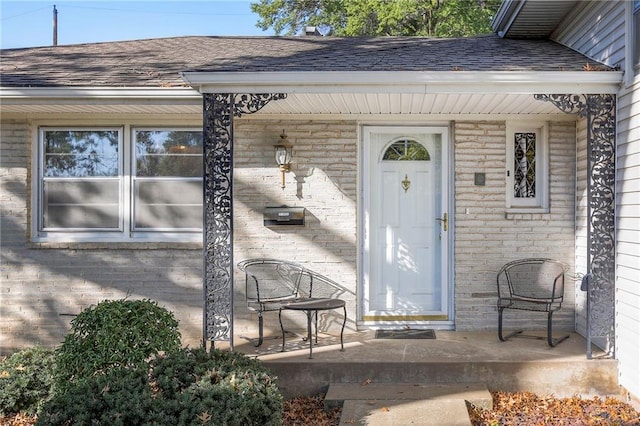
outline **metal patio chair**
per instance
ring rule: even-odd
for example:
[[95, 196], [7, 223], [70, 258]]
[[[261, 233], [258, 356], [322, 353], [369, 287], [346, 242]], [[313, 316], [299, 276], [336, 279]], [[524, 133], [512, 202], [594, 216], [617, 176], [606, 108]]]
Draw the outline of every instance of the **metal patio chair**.
[[534, 258], [513, 261], [506, 264], [501, 268], [497, 276], [498, 298], [497, 304], [498, 310], [498, 336], [501, 341], [505, 341], [511, 337], [520, 334], [524, 330], [517, 330], [503, 337], [503, 310], [508, 309], [543, 312], [547, 312], [547, 342], [552, 348], [570, 336], [566, 335], [559, 338], [553, 338], [552, 331], [552, 314], [561, 308], [564, 294], [564, 278], [568, 267], [563, 263], [552, 259]]
[[312, 289], [312, 280], [302, 278], [306, 276], [304, 267], [296, 263], [273, 258], [255, 258], [245, 260], [238, 263], [238, 268], [245, 273], [246, 297], [248, 309], [257, 312], [259, 335], [256, 343], [253, 339], [249, 339], [256, 348], [263, 344], [264, 328], [263, 312], [278, 311], [284, 304], [311, 297]]

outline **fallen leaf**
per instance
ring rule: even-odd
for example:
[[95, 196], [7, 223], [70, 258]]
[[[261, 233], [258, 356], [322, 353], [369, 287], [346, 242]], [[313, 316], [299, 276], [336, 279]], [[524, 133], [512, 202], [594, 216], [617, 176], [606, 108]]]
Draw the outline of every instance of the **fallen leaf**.
[[206, 423], [210, 421], [211, 419], [211, 415], [207, 412], [203, 412], [197, 417], [202, 423]]
[[492, 392], [494, 410], [483, 410], [468, 403], [470, 418], [474, 426], [517, 424], [538, 425], [587, 425], [594, 426], [617, 425], [640, 425], [640, 414], [632, 406], [614, 398], [607, 398], [603, 400], [597, 397], [590, 399], [584, 399], [576, 396], [569, 398], [558, 398], [551, 396], [541, 397], [529, 392]]
[[365, 380], [362, 384], [362, 386], [364, 386], [369, 384], [373, 381], [371, 380], [373, 379], [369, 378]]
[[389, 412], [390, 410], [389, 408], [385, 406], [386, 407], [382, 407], [381, 410], [383, 412]]

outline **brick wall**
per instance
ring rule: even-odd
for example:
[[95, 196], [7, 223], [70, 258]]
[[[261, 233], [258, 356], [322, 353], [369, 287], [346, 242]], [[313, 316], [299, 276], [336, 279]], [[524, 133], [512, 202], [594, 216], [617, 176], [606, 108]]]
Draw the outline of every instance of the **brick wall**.
[[[497, 323], [496, 294], [496, 274], [502, 265], [512, 260], [528, 257], [546, 257], [558, 259], [572, 266], [574, 261], [575, 132], [575, 122], [549, 122], [550, 194], [550, 213], [541, 214], [507, 214], [505, 210], [505, 157], [505, 122], [456, 122], [454, 126], [455, 160], [455, 277], [456, 327], [460, 330], [482, 329], [495, 330]], [[560, 329], [573, 330], [574, 318], [572, 268], [567, 277], [564, 308], [554, 316], [554, 324]], [[528, 312], [506, 312], [505, 325], [529, 328], [545, 327], [546, 315]], [[486, 186], [474, 186], [474, 172], [486, 172]]]

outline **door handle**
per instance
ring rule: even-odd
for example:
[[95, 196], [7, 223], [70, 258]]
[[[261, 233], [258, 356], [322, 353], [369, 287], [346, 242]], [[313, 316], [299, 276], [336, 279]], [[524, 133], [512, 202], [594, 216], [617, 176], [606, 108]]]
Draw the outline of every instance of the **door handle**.
[[443, 230], [446, 231], [448, 230], [448, 215], [445, 211], [442, 218], [436, 218], [437, 221], [441, 222], [443, 226]]

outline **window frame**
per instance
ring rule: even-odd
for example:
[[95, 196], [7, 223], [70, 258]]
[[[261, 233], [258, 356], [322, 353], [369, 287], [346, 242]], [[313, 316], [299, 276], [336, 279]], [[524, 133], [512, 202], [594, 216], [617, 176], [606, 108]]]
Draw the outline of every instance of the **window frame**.
[[[543, 122], [506, 122], [506, 163], [505, 167], [506, 191], [506, 208], [508, 213], [549, 213], [549, 159], [548, 154], [549, 150], [548, 145], [549, 136], [547, 123]], [[514, 141], [516, 133], [536, 133], [535, 152], [535, 161], [536, 165], [535, 182], [536, 193], [535, 197], [523, 199], [516, 197], [514, 193], [515, 177], [515, 152]]]
[[[144, 121], [139, 124], [125, 123], [65, 124], [36, 123], [32, 139], [33, 153], [32, 160], [31, 209], [30, 227], [31, 231], [31, 241], [38, 243], [56, 242], [81, 243], [87, 242], [102, 243], [151, 242], [202, 243], [203, 228], [145, 228], [133, 229], [136, 204], [134, 187], [135, 181], [134, 173], [136, 157], [134, 132], [138, 130], [202, 132], [203, 128], [189, 123], [172, 125], [154, 125], [153, 121], [149, 123]], [[118, 156], [119, 201], [118, 214], [119, 229], [106, 228], [44, 228], [44, 215], [45, 202], [44, 193], [45, 152], [44, 139], [45, 132], [50, 130], [71, 131], [90, 131], [117, 130], [119, 143]]]

